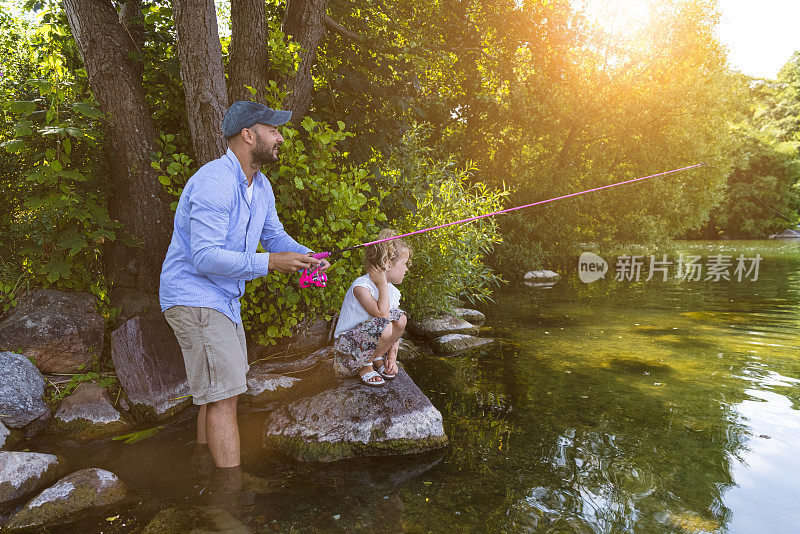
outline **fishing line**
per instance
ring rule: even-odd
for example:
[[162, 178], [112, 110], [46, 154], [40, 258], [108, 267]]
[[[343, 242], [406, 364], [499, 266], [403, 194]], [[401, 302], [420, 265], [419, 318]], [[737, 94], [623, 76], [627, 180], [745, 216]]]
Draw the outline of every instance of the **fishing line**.
[[611, 188], [634, 183], [645, 180], [668, 175], [704, 166], [706, 166], [705, 162], [667, 171], [633, 179], [597, 187], [552, 198], [485, 214], [426, 228], [387, 238], [373, 241], [329, 252], [322, 252], [314, 255], [315, 258], [322, 259], [333, 255], [384, 242], [464, 223], [470, 222], [492, 216], [508, 213], [515, 211], [545, 204]]

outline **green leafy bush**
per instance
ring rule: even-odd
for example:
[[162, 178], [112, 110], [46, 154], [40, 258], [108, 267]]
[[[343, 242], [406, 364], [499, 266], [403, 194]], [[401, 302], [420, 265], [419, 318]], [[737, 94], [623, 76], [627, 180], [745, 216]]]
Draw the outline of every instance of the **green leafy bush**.
[[32, 284], [78, 290], [91, 289], [100, 277], [100, 254], [102, 244], [115, 239], [119, 225], [110, 218], [107, 208], [108, 185], [100, 144], [99, 121], [103, 115], [92, 105], [83, 70], [72, 70], [73, 45], [68, 32], [58, 23], [44, 23], [34, 30], [25, 30], [19, 25], [19, 47], [28, 47], [29, 53], [4, 72], [3, 107], [7, 127], [0, 135], [0, 143], [11, 166], [2, 172], [2, 202], [4, 209], [4, 239], [0, 245], [5, 264], [14, 266], [12, 277], [21, 275]]
[[[285, 141], [281, 150], [281, 162], [271, 169], [264, 169], [273, 186], [278, 214], [287, 232], [299, 242], [317, 251], [330, 251], [360, 244], [376, 234], [381, 223], [385, 224], [386, 216], [378, 210], [382, 194], [373, 192], [370, 183], [371, 176], [364, 166], [342, 165], [343, 154], [338, 151], [337, 145], [351, 134], [344, 130], [344, 124], [340, 122], [337, 129], [305, 117], [300, 125], [303, 132], [287, 127], [282, 131]], [[301, 289], [298, 285], [298, 274], [288, 275], [276, 273], [249, 282], [242, 304], [242, 316], [248, 330], [261, 345], [274, 344], [277, 339], [289, 336], [312, 321], [332, 318], [338, 311], [351, 281], [361, 274], [360, 258], [349, 251], [331, 258], [332, 267], [328, 271], [328, 287]]]
[[[493, 212], [501, 209], [507, 192], [494, 190], [474, 180], [475, 166], [458, 167], [453, 158], [436, 159], [433, 149], [428, 146], [424, 129], [414, 128], [406, 134], [400, 145], [380, 167], [379, 186], [389, 191], [383, 201], [383, 208], [391, 220], [391, 226], [400, 234]], [[488, 217], [479, 220], [435, 230], [407, 238], [415, 251], [412, 265], [401, 289], [404, 297], [403, 306], [410, 314], [419, 316], [446, 310], [452, 307], [452, 298], [465, 298], [474, 304], [491, 299], [492, 287], [503, 280], [484, 263], [495, 244], [501, 241], [495, 217]]]

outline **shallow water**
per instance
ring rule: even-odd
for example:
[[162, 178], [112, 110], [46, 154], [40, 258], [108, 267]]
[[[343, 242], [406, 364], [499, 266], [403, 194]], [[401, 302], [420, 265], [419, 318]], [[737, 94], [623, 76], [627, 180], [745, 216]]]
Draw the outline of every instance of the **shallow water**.
[[[256, 497], [245, 513], [248, 526], [255, 532], [341, 530], [435, 532], [798, 532], [800, 523], [800, 244], [775, 242], [684, 243], [668, 257], [692, 253], [706, 257], [716, 253], [762, 257], [758, 280], [682, 281], [657, 277], [650, 281], [614, 281], [614, 264], [605, 279], [586, 285], [572, 272], [552, 289], [509, 287], [498, 292], [496, 303], [486, 307], [486, 333], [501, 341], [496, 348], [483, 353], [445, 358], [430, 357], [407, 362], [405, 368], [442, 413], [451, 445], [444, 452], [422, 457], [304, 467], [262, 452], [259, 443], [263, 413], [242, 415], [243, 461], [246, 470], [273, 480], [274, 491]], [[192, 424], [191, 415], [154, 437], [134, 445], [100, 444], [75, 450], [40, 441], [36, 449], [62, 452], [78, 466], [102, 466], [119, 474], [134, 490], [132, 498], [122, 506], [71, 526], [70, 531], [128, 532], [147, 523], [160, 508], [175, 502], [202, 502], [202, 485], [190, 468]]]

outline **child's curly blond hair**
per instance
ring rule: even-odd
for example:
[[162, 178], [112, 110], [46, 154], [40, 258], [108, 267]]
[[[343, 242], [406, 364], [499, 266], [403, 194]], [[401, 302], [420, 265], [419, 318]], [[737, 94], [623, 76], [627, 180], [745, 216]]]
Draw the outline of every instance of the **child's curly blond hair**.
[[[363, 260], [364, 268], [368, 271], [373, 267], [385, 270], [389, 268], [400, 259], [402, 250], [408, 251], [408, 264], [410, 267], [413, 254], [413, 248], [401, 238], [366, 246]], [[376, 240], [388, 239], [397, 235], [392, 229], [384, 229], [379, 232]]]

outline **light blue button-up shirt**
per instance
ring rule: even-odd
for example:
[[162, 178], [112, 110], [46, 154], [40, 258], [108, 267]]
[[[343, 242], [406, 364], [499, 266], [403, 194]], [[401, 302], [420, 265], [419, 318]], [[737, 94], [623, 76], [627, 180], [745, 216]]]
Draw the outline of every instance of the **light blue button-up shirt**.
[[[259, 170], [253, 177], [252, 202], [248, 203], [245, 193], [249, 182], [233, 150], [228, 149], [225, 155], [202, 166], [188, 181], [181, 195], [175, 215], [173, 235], [161, 272], [159, 294], [162, 311], [177, 305], [212, 308], [226, 315], [235, 323], [241, 323], [240, 298], [244, 293], [246, 281], [268, 274], [269, 252], [289, 252], [306, 253], [311, 250], [298, 243], [286, 233], [276, 211], [274, 194], [270, 183]], [[256, 253], [259, 241], [267, 252]]]

